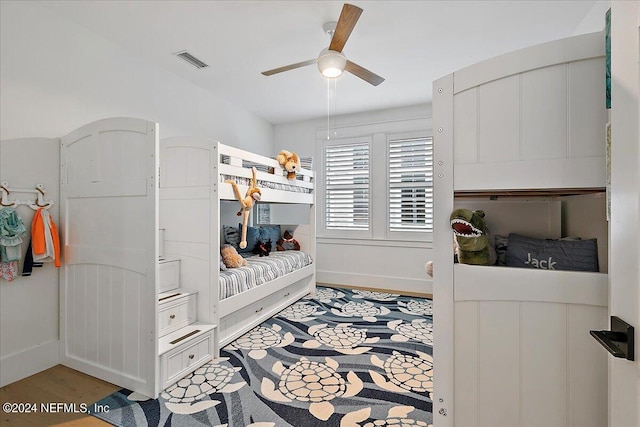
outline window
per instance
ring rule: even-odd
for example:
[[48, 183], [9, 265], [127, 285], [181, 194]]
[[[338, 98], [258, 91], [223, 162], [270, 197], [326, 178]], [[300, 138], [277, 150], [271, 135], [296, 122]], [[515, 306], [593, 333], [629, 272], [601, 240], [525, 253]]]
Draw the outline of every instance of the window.
[[388, 241], [393, 246], [424, 247], [431, 241], [433, 224], [433, 148], [431, 132], [420, 118], [390, 123], [386, 122], [345, 127], [340, 130], [340, 137], [326, 139], [326, 132], [318, 132], [316, 152], [318, 160], [317, 190], [318, 238], [350, 240], [355, 244], [386, 245]]
[[432, 137], [420, 136], [412, 138], [390, 137], [388, 143], [388, 186], [389, 190], [388, 201], [388, 226], [389, 232], [402, 232], [419, 233], [432, 232], [433, 226], [433, 156]]
[[370, 229], [370, 142], [352, 142], [326, 146], [324, 154], [325, 192], [325, 229], [330, 230], [357, 230], [366, 231]]

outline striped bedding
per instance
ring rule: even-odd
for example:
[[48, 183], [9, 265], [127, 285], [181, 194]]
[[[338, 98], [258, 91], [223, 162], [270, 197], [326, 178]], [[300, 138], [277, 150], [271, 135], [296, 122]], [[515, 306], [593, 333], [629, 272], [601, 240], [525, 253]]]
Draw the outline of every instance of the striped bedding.
[[[293, 192], [302, 193], [310, 193], [312, 190], [308, 188], [295, 185], [291, 184], [285, 184], [267, 181], [258, 179], [257, 182], [258, 187], [264, 188], [268, 188], [277, 190]], [[240, 177], [224, 174], [220, 174], [220, 183], [228, 181], [226, 180], [231, 180], [235, 182], [239, 185], [250, 185], [250, 178]]]
[[306, 253], [299, 251], [273, 251], [269, 256], [263, 257], [255, 256], [247, 257], [247, 266], [239, 268], [228, 269], [220, 272], [219, 300], [221, 300], [255, 287], [308, 265], [312, 263], [311, 257]]

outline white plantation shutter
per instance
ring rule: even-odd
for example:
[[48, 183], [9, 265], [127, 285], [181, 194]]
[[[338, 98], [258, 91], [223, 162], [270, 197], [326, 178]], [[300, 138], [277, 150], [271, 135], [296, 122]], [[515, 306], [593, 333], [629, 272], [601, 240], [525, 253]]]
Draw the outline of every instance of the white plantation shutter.
[[388, 165], [389, 189], [389, 231], [418, 232], [432, 232], [433, 226], [433, 156], [432, 137], [419, 137], [415, 138], [389, 140], [389, 161]]
[[329, 145], [325, 147], [325, 229], [330, 230], [369, 230], [370, 222], [370, 142], [359, 142], [336, 145]]

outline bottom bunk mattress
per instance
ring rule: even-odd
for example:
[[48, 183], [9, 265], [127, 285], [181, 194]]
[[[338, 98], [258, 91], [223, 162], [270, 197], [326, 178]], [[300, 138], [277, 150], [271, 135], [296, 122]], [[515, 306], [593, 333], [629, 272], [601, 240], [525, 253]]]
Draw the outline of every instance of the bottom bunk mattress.
[[260, 257], [259, 255], [247, 257], [247, 266], [220, 271], [219, 284], [219, 299], [222, 300], [258, 286], [311, 264], [313, 262], [310, 255], [304, 252], [291, 250], [292, 251], [283, 251], [271, 252], [269, 256]]

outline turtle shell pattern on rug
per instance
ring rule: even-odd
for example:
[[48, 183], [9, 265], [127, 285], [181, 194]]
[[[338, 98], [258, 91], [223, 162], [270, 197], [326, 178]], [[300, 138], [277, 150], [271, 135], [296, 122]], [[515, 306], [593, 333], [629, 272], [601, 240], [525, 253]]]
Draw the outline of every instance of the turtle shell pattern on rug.
[[289, 427], [371, 427], [377, 426], [424, 427], [432, 425], [433, 391], [432, 304], [430, 300], [381, 292], [317, 287], [316, 292], [293, 304], [222, 349], [220, 359], [208, 363], [162, 392], [158, 399], [150, 399], [124, 389], [98, 402], [109, 406], [109, 413], [94, 414], [114, 425], [125, 427], [144, 426]]

